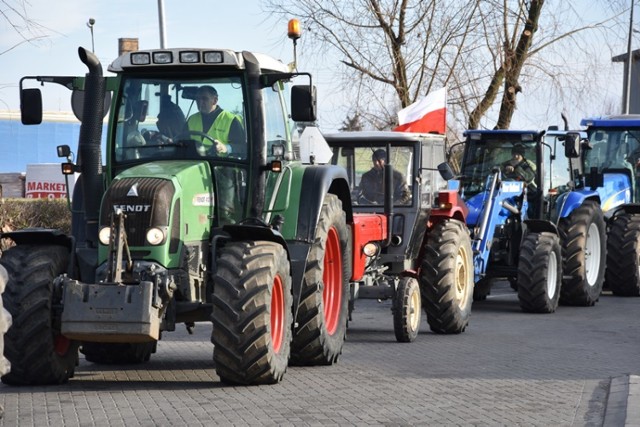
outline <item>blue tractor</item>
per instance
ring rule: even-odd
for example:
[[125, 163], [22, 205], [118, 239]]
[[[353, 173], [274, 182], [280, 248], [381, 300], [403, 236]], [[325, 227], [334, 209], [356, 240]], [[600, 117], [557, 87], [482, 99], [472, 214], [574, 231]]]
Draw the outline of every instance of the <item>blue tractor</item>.
[[498, 130], [494, 131], [467, 130], [464, 134], [466, 138], [461, 167], [461, 194], [469, 210], [466, 222], [471, 234], [475, 276], [474, 300], [484, 300], [489, 293], [494, 279], [507, 279], [517, 291], [521, 308], [526, 312], [550, 313], [555, 311], [559, 302], [562, 276], [562, 255], [559, 234], [556, 225], [542, 217], [543, 203], [543, 132]]
[[586, 128], [581, 135], [575, 132], [565, 132], [569, 138], [576, 146], [572, 148], [578, 161], [573, 166], [575, 189], [563, 202], [560, 209], [561, 213], [570, 210], [572, 206], [590, 203], [602, 211], [607, 224], [606, 286], [616, 295], [627, 296], [640, 296], [640, 204], [640, 190], [638, 183], [640, 168], [640, 115], [620, 115], [583, 119], [580, 124]]

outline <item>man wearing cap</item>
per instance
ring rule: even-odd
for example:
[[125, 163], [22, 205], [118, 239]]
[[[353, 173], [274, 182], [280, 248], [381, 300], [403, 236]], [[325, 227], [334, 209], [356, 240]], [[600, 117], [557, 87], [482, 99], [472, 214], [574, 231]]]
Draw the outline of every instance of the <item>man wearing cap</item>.
[[217, 104], [218, 100], [218, 92], [213, 86], [205, 85], [198, 88], [196, 96], [196, 101], [199, 112], [190, 116], [187, 122], [188, 130], [208, 134], [215, 142], [215, 147], [213, 142], [205, 137], [201, 138], [203, 147], [209, 152], [215, 148], [215, 153], [220, 156], [227, 156], [233, 152], [239, 154], [243, 153], [245, 148], [245, 134], [241, 123], [238, 117], [232, 113], [224, 110]]
[[506, 178], [515, 180], [524, 181], [529, 186], [535, 189], [536, 187], [535, 181], [536, 171], [536, 167], [534, 163], [524, 157], [525, 151], [525, 146], [521, 144], [515, 144], [511, 150], [512, 158], [502, 164], [502, 171]]
[[[373, 152], [372, 157], [373, 167], [368, 172], [364, 173], [361, 179], [360, 184], [361, 193], [366, 202], [380, 204], [384, 204], [384, 168], [387, 158], [385, 149], [378, 149]], [[407, 186], [404, 178], [400, 172], [393, 170], [394, 203], [407, 204], [411, 198], [411, 194]]]

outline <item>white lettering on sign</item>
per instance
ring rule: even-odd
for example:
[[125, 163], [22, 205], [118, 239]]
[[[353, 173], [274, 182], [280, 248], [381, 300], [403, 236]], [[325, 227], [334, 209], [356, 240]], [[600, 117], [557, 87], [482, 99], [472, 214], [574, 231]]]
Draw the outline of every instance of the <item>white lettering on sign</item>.
[[201, 194], [197, 194], [193, 196], [193, 198], [192, 202], [193, 206], [211, 206], [212, 204], [212, 198], [210, 194], [208, 193], [203, 193]]

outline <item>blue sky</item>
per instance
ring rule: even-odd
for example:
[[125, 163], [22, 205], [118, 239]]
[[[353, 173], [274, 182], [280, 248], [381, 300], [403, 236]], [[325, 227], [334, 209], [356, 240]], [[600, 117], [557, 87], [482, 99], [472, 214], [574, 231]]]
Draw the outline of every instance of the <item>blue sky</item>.
[[[94, 31], [95, 51], [106, 71], [108, 65], [118, 55], [118, 38], [138, 38], [140, 49], [160, 48], [158, 9], [158, 0], [112, 0], [108, 1], [66, 0], [28, 0], [30, 7], [27, 12], [30, 18], [45, 28], [40, 33], [45, 33], [48, 37], [29, 43], [23, 43], [0, 56], [0, 110], [19, 110], [18, 85], [20, 78], [27, 75], [84, 75], [87, 70], [77, 57], [78, 45], [91, 49], [91, 32], [87, 25], [89, 18], [95, 18]], [[287, 63], [292, 60], [292, 45], [286, 35], [287, 19], [276, 19], [263, 12], [258, 0], [227, 1], [193, 0], [184, 1], [164, 0], [166, 35], [167, 47], [204, 47], [254, 51], [268, 54]], [[47, 88], [43, 95], [46, 110], [69, 111], [69, 92], [64, 89], [56, 90]], [[299, 69], [314, 74], [314, 82], [319, 86], [320, 108], [326, 111], [325, 118], [336, 110], [331, 97], [322, 98], [323, 90], [320, 76], [329, 74], [308, 68], [299, 60]], [[0, 20], [0, 53], [21, 41], [18, 34], [4, 22]], [[334, 130], [343, 121], [342, 117], [320, 122], [325, 130]]]
[[[28, 16], [46, 29], [40, 32], [48, 37], [29, 43], [25, 43], [5, 52], [21, 40], [14, 30], [8, 26], [4, 20], [0, 20], [0, 52], [4, 52], [0, 57], [0, 110], [19, 110], [18, 81], [24, 75], [84, 75], [87, 70], [77, 57], [78, 45], [91, 49], [91, 34], [86, 22], [90, 17], [96, 20], [94, 28], [95, 50], [105, 69], [117, 54], [118, 38], [138, 38], [141, 49], [160, 47], [158, 24], [158, 0], [28, 0]], [[164, 0], [167, 47], [205, 47], [255, 51], [268, 54], [287, 63], [292, 59], [291, 43], [286, 36], [286, 18], [275, 19], [263, 12], [259, 0], [226, 1], [206, 0]], [[332, 84], [339, 62], [330, 58], [312, 59], [312, 52], [299, 52], [299, 70], [312, 73], [318, 89], [320, 128], [326, 132], [334, 131], [340, 126], [347, 114], [349, 102], [337, 84]], [[607, 66], [600, 74], [608, 81], [606, 92], [601, 93], [602, 100], [612, 99], [616, 106], [620, 102], [622, 65]], [[45, 109], [51, 111], [69, 111], [69, 91], [49, 89], [44, 93]], [[516, 113], [512, 127], [536, 128], [547, 122], [543, 119], [548, 112], [541, 106], [532, 110], [541, 110], [539, 116]], [[518, 100], [521, 111], [532, 109], [532, 102], [526, 96], [536, 88], [528, 88], [527, 92], [519, 95]], [[611, 53], [609, 47], [601, 50], [607, 62], [611, 56], [625, 51], [626, 45], [622, 44]], [[579, 52], [572, 52], [567, 62], [578, 66]], [[576, 2], [582, 12], [587, 1], [581, 0]], [[599, 111], [601, 106], [597, 105], [590, 108]], [[577, 125], [578, 116], [571, 119]], [[586, 10], [585, 15], [594, 15]]]

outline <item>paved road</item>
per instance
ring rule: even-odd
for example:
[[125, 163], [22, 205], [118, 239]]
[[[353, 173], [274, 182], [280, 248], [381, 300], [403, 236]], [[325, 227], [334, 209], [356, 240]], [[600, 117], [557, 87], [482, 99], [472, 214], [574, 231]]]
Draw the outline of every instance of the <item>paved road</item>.
[[495, 289], [487, 301], [475, 303], [470, 327], [462, 335], [444, 336], [430, 333], [423, 318], [423, 330], [414, 344], [395, 343], [388, 302], [358, 301], [343, 354], [338, 364], [330, 367], [290, 368], [281, 384], [272, 386], [230, 387], [220, 384], [213, 367], [209, 324], [198, 324], [194, 336], [182, 330], [166, 335], [148, 364], [141, 366], [111, 367], [91, 364], [82, 359], [73, 380], [62, 386], [16, 388], [0, 385], [0, 402], [5, 408], [5, 416], [0, 425], [69, 426], [111, 425], [115, 426], [224, 425], [497, 425], [583, 426], [620, 425], [611, 410], [605, 415], [612, 378], [617, 391], [622, 377], [640, 374], [640, 298], [619, 298], [606, 295], [592, 308], [562, 307], [553, 315], [533, 315], [520, 312], [515, 295], [506, 285]]

